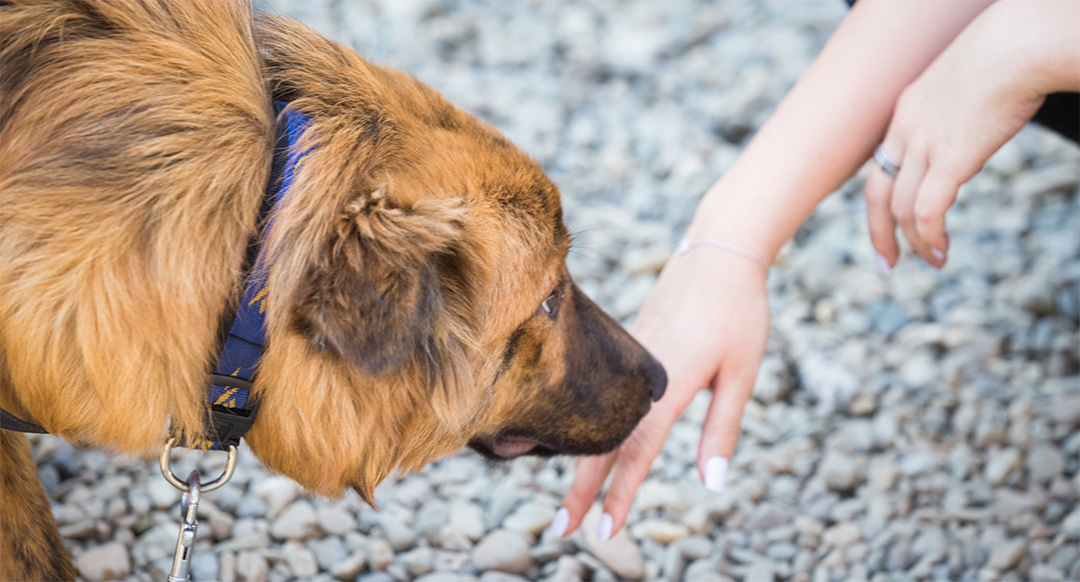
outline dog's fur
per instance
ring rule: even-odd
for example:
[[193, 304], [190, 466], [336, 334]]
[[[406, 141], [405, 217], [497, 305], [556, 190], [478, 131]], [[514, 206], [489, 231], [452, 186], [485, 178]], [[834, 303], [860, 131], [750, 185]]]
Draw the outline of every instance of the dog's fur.
[[[622, 441], [663, 389], [665, 375], [655, 360], [574, 286], [563, 263], [570, 243], [556, 189], [530, 157], [412, 77], [373, 65], [291, 20], [251, 13], [249, 5], [215, 0], [17, 0], [0, 5], [0, 407], [77, 443], [151, 454], [170, 432], [201, 438], [207, 417], [206, 376], [215, 362], [219, 319], [239, 298], [242, 264], [268, 178], [275, 124], [271, 100], [280, 99], [314, 119], [305, 141], [313, 147], [269, 234], [268, 344], [254, 388], [262, 410], [246, 440], [260, 460], [317, 493], [334, 495], [350, 487], [370, 501], [373, 487], [395, 470], [412, 470], [468, 444], [487, 455], [604, 453]], [[0, 434], [0, 579], [73, 577], [22, 435]]]

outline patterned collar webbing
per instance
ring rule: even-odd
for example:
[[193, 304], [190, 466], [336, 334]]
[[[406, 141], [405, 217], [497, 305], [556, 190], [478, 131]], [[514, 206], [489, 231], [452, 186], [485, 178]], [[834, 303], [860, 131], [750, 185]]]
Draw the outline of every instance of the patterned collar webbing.
[[[265, 316], [268, 301], [266, 252], [263, 244], [274, 221], [272, 213], [262, 232], [259, 251], [214, 372], [210, 377], [209, 397], [212, 425], [209, 436], [217, 441], [192, 441], [189, 446], [206, 450], [236, 445], [253, 422], [258, 406], [256, 402], [249, 402], [249, 394], [266, 341]], [[275, 211], [287, 196], [295, 181], [297, 169], [301, 166], [310, 149], [300, 150], [300, 139], [312, 122], [309, 117], [297, 111], [284, 109], [285, 103], [276, 102], [275, 111], [285, 113], [279, 116], [278, 140], [274, 155], [276, 172], [272, 172], [270, 188], [280, 180], [280, 185], [273, 197], [273, 206]], [[283, 133], [280, 124], [286, 125]]]

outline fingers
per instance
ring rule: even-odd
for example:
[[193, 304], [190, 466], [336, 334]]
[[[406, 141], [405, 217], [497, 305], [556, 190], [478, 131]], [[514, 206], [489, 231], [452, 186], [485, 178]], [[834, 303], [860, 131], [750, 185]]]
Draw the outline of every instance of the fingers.
[[649, 473], [653, 460], [659, 454], [668, 435], [671, 423], [657, 423], [658, 415], [653, 415], [651, 411], [641, 422], [628, 439], [619, 448], [614, 475], [603, 500], [603, 513], [600, 520], [597, 538], [604, 542], [621, 529], [625, 522], [636, 492]]
[[890, 205], [894, 218], [911, 246], [912, 250], [932, 266], [939, 268], [944, 265], [944, 253], [939, 249], [935, 249], [921, 237], [916, 222], [915, 208], [920, 188], [927, 174], [927, 159], [921, 148], [914, 148], [905, 154], [904, 161], [894, 183]]
[[698, 459], [698, 467], [704, 484], [709, 490], [719, 493], [725, 488], [727, 471], [740, 434], [741, 420], [746, 403], [752, 393], [756, 370], [740, 370], [720, 373], [703, 427]]
[[882, 276], [888, 276], [892, 268], [899, 258], [899, 248], [896, 241], [895, 234], [896, 224], [890, 208], [890, 200], [892, 187], [894, 179], [879, 166], [872, 170], [865, 184], [865, 194], [867, 206], [867, 215], [871, 241], [877, 252], [877, 267]]
[[[872, 243], [878, 254], [877, 266], [883, 276], [887, 276], [900, 256], [894, 230], [898, 225], [914, 251], [933, 267], [940, 268], [944, 265], [948, 248], [948, 238], [945, 227], [945, 213], [955, 200], [958, 186], [948, 173], [930, 165], [923, 148], [913, 147], [904, 152], [903, 161], [895, 177], [889, 176], [880, 166], [871, 172], [865, 186], [868, 224]], [[886, 152], [897, 152], [901, 146], [891, 144], [884, 147]]]
[[564, 498], [562, 507], [558, 511], [549, 528], [551, 534], [560, 537], [571, 533], [577, 529], [592, 504], [596, 500], [615, 461], [617, 452], [614, 451], [605, 455], [581, 457], [575, 460], [574, 479], [570, 489]]
[[948, 250], [949, 243], [946, 231], [945, 214], [955, 201], [959, 185], [946, 174], [931, 167], [919, 188], [913, 208], [915, 228], [921, 240], [925, 241], [932, 256], [941, 262], [936, 267], [944, 264]]

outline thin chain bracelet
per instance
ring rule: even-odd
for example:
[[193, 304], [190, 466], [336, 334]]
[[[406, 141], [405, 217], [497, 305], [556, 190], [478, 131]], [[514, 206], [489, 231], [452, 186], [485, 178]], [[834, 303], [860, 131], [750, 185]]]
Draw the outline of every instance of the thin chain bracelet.
[[684, 255], [694, 248], [701, 246], [709, 246], [729, 251], [740, 255], [757, 263], [767, 270], [770, 268], [770, 264], [757, 254], [750, 251], [734, 245], [720, 241], [711, 239], [703, 239], [691, 242], [686, 238], [682, 238], [677, 245], [675, 250], [680, 255]]

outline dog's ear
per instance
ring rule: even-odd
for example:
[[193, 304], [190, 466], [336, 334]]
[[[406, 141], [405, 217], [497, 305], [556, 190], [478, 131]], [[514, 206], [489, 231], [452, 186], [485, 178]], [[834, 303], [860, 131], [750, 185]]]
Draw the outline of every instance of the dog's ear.
[[442, 299], [437, 268], [439, 254], [450, 252], [461, 236], [466, 210], [462, 201], [454, 199], [426, 199], [407, 206], [394, 202], [383, 187], [345, 204], [328, 239], [315, 256], [309, 258], [310, 267], [294, 298], [294, 324], [310, 340], [317, 351], [329, 352], [371, 374], [383, 374], [402, 368], [419, 352], [426, 351], [442, 305]]

